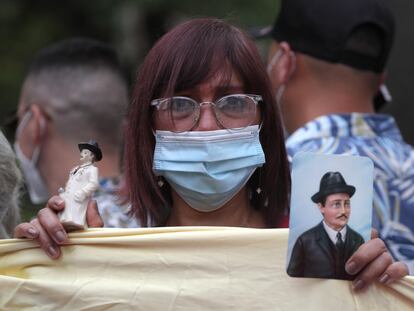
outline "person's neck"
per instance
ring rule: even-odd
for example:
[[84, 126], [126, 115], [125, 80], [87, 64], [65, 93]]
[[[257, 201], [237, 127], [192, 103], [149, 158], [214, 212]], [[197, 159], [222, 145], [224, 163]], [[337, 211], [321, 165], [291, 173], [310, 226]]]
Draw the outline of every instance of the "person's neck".
[[350, 89], [344, 89], [329, 87], [328, 86], [322, 89], [318, 88], [313, 85], [309, 85], [301, 90], [296, 92], [295, 98], [290, 99], [288, 105], [295, 105], [289, 109], [292, 111], [286, 125], [289, 133], [294, 133], [293, 132], [307, 123], [323, 115], [347, 113], [374, 113], [373, 102], [373, 98], [372, 94], [354, 91]]
[[251, 207], [249, 201], [246, 186], [240, 192], [222, 207], [212, 212], [199, 212], [188, 205], [176, 192], [172, 190], [173, 205], [170, 216], [167, 221], [167, 226], [222, 226], [243, 227], [264, 228], [265, 224], [262, 215]]

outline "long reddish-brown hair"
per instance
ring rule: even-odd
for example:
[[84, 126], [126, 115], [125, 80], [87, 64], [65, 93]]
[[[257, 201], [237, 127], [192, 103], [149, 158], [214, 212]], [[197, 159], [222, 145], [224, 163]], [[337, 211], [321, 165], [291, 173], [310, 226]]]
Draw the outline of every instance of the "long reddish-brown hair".
[[[260, 104], [262, 126], [260, 133], [260, 140], [265, 154], [266, 162], [264, 166], [256, 170], [248, 182], [248, 186], [251, 190], [251, 206], [261, 212], [268, 227], [277, 227], [288, 210], [290, 187], [290, 174], [284, 142], [282, 123], [264, 65], [252, 40], [239, 29], [221, 20], [208, 18], [190, 20], [178, 25], [162, 37], [149, 52], [139, 71], [129, 109], [125, 141], [125, 192], [132, 205], [132, 213], [140, 220], [142, 225], [164, 225], [168, 217], [172, 204], [169, 185], [167, 184], [160, 188], [152, 169], [155, 141], [153, 133], [153, 108], [149, 106], [152, 99], [173, 95], [177, 91], [191, 89], [207, 81], [217, 73], [229, 77], [231, 71], [235, 71], [241, 79], [246, 93], [262, 95], [263, 100]], [[262, 191], [259, 195], [255, 190], [260, 186]]]

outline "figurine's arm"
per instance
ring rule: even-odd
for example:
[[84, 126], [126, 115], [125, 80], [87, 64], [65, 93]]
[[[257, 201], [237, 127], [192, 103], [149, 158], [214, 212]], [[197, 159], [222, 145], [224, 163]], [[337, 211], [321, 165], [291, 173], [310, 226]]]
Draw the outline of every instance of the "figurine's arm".
[[93, 192], [97, 190], [99, 186], [98, 168], [94, 166], [90, 166], [88, 169], [88, 182], [83, 188], [78, 191], [75, 195], [80, 202], [89, 196], [90, 196], [94, 193]]

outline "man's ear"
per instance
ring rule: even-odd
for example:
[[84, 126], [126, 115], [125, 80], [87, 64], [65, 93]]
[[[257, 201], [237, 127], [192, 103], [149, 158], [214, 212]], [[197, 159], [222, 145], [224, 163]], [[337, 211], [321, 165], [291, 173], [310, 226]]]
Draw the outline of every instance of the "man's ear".
[[294, 54], [291, 49], [289, 44], [287, 42], [283, 42], [279, 43], [273, 42], [270, 50], [268, 60], [269, 75], [273, 85], [276, 89], [282, 85], [287, 83], [291, 76], [295, 68]]

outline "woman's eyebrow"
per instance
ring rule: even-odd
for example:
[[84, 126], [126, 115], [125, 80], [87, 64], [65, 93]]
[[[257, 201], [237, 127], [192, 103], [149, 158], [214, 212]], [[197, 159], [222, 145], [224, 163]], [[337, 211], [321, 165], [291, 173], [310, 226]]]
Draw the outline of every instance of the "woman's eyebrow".
[[[243, 91], [243, 85], [239, 84], [232, 84], [230, 85], [218, 85], [214, 87], [215, 94], [216, 93], [220, 94], [224, 93], [241, 92]], [[197, 88], [193, 88], [189, 89], [186, 89], [178, 91], [175, 94], [179, 96], [185, 95], [186, 96], [192, 95], [194, 96], [198, 94], [198, 92]]]
[[243, 90], [243, 86], [240, 84], [235, 84], [233, 85], [221, 86], [217, 86], [216, 89], [216, 91], [220, 93], [225, 92], [232, 92], [236, 91], [239, 92]]

